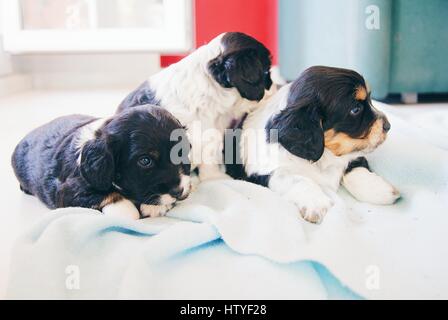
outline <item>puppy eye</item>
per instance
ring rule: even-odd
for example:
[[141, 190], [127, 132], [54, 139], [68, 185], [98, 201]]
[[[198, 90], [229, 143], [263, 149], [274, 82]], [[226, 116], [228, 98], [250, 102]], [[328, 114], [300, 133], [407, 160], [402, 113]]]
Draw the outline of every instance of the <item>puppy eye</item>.
[[154, 165], [154, 161], [149, 157], [147, 156], [143, 156], [145, 157], [141, 157], [138, 161], [138, 163], [141, 167], [145, 168], [149, 168], [153, 166]]
[[358, 106], [355, 107], [350, 110], [350, 115], [355, 116], [359, 114], [361, 112], [362, 108]]

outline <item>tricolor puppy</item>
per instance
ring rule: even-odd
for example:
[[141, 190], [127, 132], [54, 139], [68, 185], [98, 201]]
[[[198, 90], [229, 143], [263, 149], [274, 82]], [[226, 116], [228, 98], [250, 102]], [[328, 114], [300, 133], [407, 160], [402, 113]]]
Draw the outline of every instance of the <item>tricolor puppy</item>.
[[[336, 191], [341, 183], [358, 200], [375, 204], [393, 204], [400, 196], [397, 190], [382, 178], [371, 171], [363, 155], [372, 151], [384, 141], [391, 126], [385, 115], [374, 108], [364, 78], [354, 71], [344, 69], [316, 66], [308, 69], [294, 82], [281, 88], [274, 96], [247, 117], [243, 124], [240, 148], [244, 171], [248, 180], [267, 186], [295, 204], [303, 217], [310, 222], [319, 223], [333, 204], [323, 189]], [[250, 135], [257, 131], [263, 132], [263, 137], [254, 142]]]
[[[270, 76], [271, 60], [270, 53], [266, 47], [255, 39], [242, 33], [229, 32], [220, 35], [207, 44], [201, 47], [179, 62], [174, 64], [152, 76], [133, 92], [126, 97], [119, 107], [118, 112], [125, 110], [138, 105], [149, 103], [161, 106], [171, 112], [187, 128], [192, 146], [192, 161], [193, 167], [199, 166], [199, 176], [201, 180], [228, 177], [218, 169], [222, 161], [222, 142], [225, 129], [229, 127], [232, 119], [239, 118], [245, 113], [256, 106], [258, 101], [262, 100], [266, 91], [272, 87], [272, 81]], [[218, 133], [204, 138], [202, 133], [209, 129], [213, 129]], [[195, 132], [199, 124], [201, 131]], [[203, 154], [202, 150], [207, 150], [207, 155]], [[198, 153], [200, 158], [198, 162]]]
[[157, 216], [166, 212], [178, 200], [184, 199], [189, 194], [189, 183], [190, 165], [176, 160], [176, 165], [171, 159], [171, 148], [179, 142], [171, 140], [171, 133], [175, 130], [182, 132], [183, 126], [166, 110], [153, 106], [141, 106], [107, 119], [99, 119], [82, 115], [74, 115], [58, 118], [36, 129], [26, 136], [17, 146], [12, 157], [12, 165], [23, 192], [36, 196], [50, 208], [73, 207], [83, 207], [101, 210], [105, 213], [115, 213], [139, 218], [139, 209], [142, 216]]

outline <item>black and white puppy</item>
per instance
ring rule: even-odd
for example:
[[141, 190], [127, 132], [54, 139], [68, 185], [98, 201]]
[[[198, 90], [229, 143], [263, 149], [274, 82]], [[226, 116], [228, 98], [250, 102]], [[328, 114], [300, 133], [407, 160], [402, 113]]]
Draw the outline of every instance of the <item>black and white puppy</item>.
[[[272, 81], [270, 76], [271, 58], [269, 50], [262, 44], [255, 39], [245, 34], [236, 32], [229, 32], [220, 35], [207, 44], [201, 47], [177, 63], [172, 65], [152, 76], [133, 92], [128, 95], [118, 108], [118, 113], [138, 105], [149, 103], [161, 106], [171, 112], [188, 129], [188, 133], [192, 146], [192, 163], [193, 167], [199, 166], [199, 178], [203, 180], [229, 177], [220, 171], [219, 164], [222, 164], [222, 141], [225, 129], [229, 127], [231, 121], [255, 107], [272, 85]], [[208, 135], [205, 140], [203, 132], [210, 129], [217, 131], [216, 135]]]
[[184, 163], [174, 164], [170, 155], [172, 147], [180, 141], [171, 141], [171, 133], [177, 129], [182, 134], [183, 126], [167, 111], [158, 107], [145, 105], [138, 107], [106, 119], [100, 119], [82, 115], [73, 115], [58, 118], [32, 131], [17, 145], [12, 157], [12, 165], [20, 183], [20, 187], [25, 193], [37, 196], [48, 208], [75, 207], [83, 207], [101, 210], [105, 213], [127, 215], [137, 219], [140, 215], [153, 217], [165, 213], [178, 200], [186, 198], [189, 192], [189, 184], [190, 164]]
[[[361, 75], [354, 71], [345, 69], [317, 66], [305, 70], [296, 81], [283, 87], [272, 97], [256, 110], [247, 116], [242, 126], [240, 149], [244, 172], [247, 180], [267, 186], [295, 204], [303, 217], [310, 222], [319, 223], [333, 204], [325, 189], [336, 191], [341, 183], [358, 200], [375, 204], [392, 204], [400, 197], [399, 192], [385, 180], [371, 171], [363, 155], [372, 151], [384, 141], [391, 126], [385, 115], [373, 107], [365, 81]], [[257, 133], [262, 131], [262, 138], [253, 140]]]

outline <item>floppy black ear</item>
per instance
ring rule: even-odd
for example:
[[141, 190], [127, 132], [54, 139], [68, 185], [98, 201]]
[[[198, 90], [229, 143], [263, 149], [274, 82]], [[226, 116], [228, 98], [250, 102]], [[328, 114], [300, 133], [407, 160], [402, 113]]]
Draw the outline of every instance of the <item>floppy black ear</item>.
[[105, 140], [101, 138], [97, 138], [86, 142], [82, 149], [81, 157], [80, 170], [81, 176], [95, 189], [101, 191], [108, 191], [112, 186], [115, 168], [113, 154], [109, 149]]
[[278, 136], [278, 142], [287, 150], [291, 153], [301, 158], [313, 161], [320, 160], [324, 150], [324, 135], [321, 123], [321, 118], [318, 107], [313, 105], [303, 105], [301, 106], [288, 106], [269, 121], [266, 127], [268, 138], [268, 142], [272, 142], [269, 134], [271, 129], [276, 129]]
[[[243, 98], [254, 101], [260, 101], [264, 96], [266, 87], [270, 87], [272, 83], [269, 72], [266, 75], [263, 66], [254, 49], [247, 49], [231, 53], [213, 60], [209, 64], [209, 71], [217, 82], [223, 87], [228, 88], [235, 87]], [[266, 76], [270, 79], [265, 79]]]
[[218, 57], [212, 60], [208, 63], [208, 69], [210, 73], [213, 77], [222, 87], [227, 88], [231, 88], [232, 86], [230, 83], [229, 74], [226, 68], [225, 64], [225, 60], [222, 56], [218, 56]]

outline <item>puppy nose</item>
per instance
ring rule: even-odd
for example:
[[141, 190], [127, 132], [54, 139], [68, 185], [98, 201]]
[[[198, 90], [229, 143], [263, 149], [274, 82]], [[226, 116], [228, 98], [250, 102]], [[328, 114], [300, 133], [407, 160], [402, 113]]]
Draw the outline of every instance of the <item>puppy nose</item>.
[[184, 195], [184, 188], [182, 187], [177, 187], [175, 188], [174, 188], [168, 193], [172, 196], [179, 200], [184, 200], [186, 197], [186, 195]]
[[388, 119], [384, 117], [383, 120], [383, 129], [386, 133], [387, 132], [390, 130], [391, 126], [390, 122], [387, 120]]

